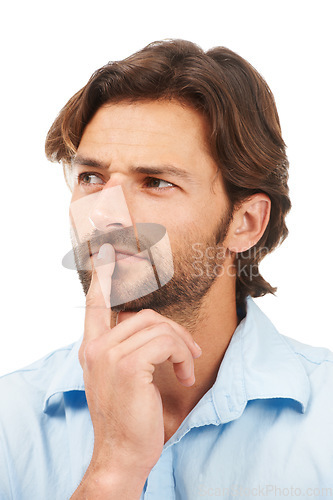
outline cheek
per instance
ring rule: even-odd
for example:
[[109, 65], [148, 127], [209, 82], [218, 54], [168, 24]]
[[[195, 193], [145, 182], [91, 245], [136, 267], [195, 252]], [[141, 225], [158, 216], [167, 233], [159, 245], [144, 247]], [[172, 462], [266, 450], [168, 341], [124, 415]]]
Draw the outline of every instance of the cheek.
[[169, 230], [168, 233], [172, 250], [175, 256], [176, 255], [188, 254], [191, 250], [194, 244], [198, 242], [202, 242], [205, 238], [202, 233], [196, 222], [191, 222], [187, 221], [186, 223], [180, 224], [176, 226], [172, 226]]
[[221, 219], [221, 200], [213, 195], [207, 201], [208, 195], [206, 192], [204, 197], [198, 196], [195, 201], [190, 204], [182, 203], [176, 203], [172, 200], [162, 208], [154, 206], [155, 207], [139, 206], [133, 207], [132, 217], [133, 223], [146, 222], [154, 223], [162, 225], [166, 230], [168, 234], [171, 246], [173, 252], [183, 252], [186, 246], [191, 245], [196, 242], [205, 243], [216, 230], [217, 225]]
[[74, 203], [78, 200], [84, 196], [84, 195], [77, 186], [75, 187], [74, 187], [72, 191], [72, 195], [71, 199], [70, 204]]

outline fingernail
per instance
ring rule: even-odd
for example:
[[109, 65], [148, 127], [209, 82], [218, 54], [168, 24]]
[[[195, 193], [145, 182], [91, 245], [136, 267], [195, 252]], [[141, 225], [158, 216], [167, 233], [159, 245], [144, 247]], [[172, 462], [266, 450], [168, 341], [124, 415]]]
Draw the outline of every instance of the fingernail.
[[112, 257], [112, 248], [110, 244], [103, 244], [100, 248], [100, 249], [97, 256], [97, 260], [105, 260], [110, 261]]

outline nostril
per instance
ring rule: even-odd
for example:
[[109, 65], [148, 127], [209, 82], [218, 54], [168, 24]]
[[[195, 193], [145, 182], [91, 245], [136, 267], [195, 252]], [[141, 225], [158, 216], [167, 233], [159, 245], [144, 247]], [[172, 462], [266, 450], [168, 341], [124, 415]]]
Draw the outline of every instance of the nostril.
[[122, 223], [118, 222], [109, 222], [110, 220], [110, 216], [101, 212], [95, 211], [94, 214], [89, 217], [89, 221], [95, 229], [101, 231], [105, 232], [106, 230], [123, 228], [124, 226]]
[[122, 228], [124, 226], [120, 223], [111, 223], [106, 225], [107, 228], [114, 227], [116, 229]]

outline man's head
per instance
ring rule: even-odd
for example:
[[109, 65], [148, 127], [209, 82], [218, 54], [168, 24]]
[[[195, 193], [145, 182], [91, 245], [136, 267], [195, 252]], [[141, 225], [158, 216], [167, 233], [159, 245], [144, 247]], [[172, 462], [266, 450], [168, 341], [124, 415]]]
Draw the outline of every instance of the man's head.
[[[275, 290], [258, 273], [258, 262], [288, 236], [284, 218], [290, 207], [287, 182], [288, 176], [288, 165], [273, 96], [265, 82], [249, 63], [228, 49], [218, 47], [205, 53], [194, 44], [179, 39], [154, 43], [124, 60], [107, 64], [93, 75], [85, 87], [71, 98], [61, 112], [49, 131], [46, 143], [46, 152], [49, 159], [63, 162], [69, 180], [75, 157], [87, 154], [91, 159], [92, 149], [87, 152], [87, 143], [98, 145], [94, 155], [116, 166], [115, 175], [104, 179], [105, 183], [125, 181], [123, 166], [129, 161], [134, 162], [133, 152], [139, 143], [148, 152], [154, 143], [153, 137], [160, 136], [156, 144], [154, 162], [159, 158], [159, 165], [170, 162], [172, 144], [179, 138], [178, 149], [184, 156], [179, 163], [191, 174], [194, 163], [198, 193], [191, 198], [192, 208], [200, 218], [195, 218], [191, 209], [187, 215], [189, 225], [185, 233], [185, 221], [180, 216], [188, 209], [186, 194], [183, 199], [171, 198], [160, 203], [161, 213], [156, 207], [156, 202], [151, 202], [150, 217], [163, 224], [162, 211], [178, 228], [178, 251], [183, 252], [196, 243], [209, 245], [215, 241], [215, 259], [218, 251], [216, 241], [221, 245], [230, 228], [228, 247], [235, 257], [236, 291], [239, 301], [249, 294], [255, 297]], [[132, 157], [122, 163], [103, 153], [103, 130], [124, 136], [113, 139], [118, 149], [125, 144], [127, 153], [131, 150]], [[263, 231], [248, 232], [252, 210], [265, 222]], [[185, 262], [190, 252], [184, 252], [181, 262]], [[190, 184], [184, 184], [177, 189], [185, 191]], [[139, 152], [135, 163], [142, 162], [147, 157], [139, 158]], [[136, 208], [137, 217], [146, 218], [147, 214], [140, 214]], [[133, 125], [140, 136], [137, 143]], [[160, 143], [163, 138], [169, 137], [165, 145]], [[270, 219], [268, 223], [267, 212], [270, 204]], [[199, 154], [195, 147], [200, 145], [199, 159], [195, 154]], [[192, 137], [187, 145], [186, 134]], [[181, 270], [188, 271], [179, 261]], [[202, 162], [200, 156], [206, 154]]]
[[[222, 246], [231, 218], [231, 208], [215, 163], [206, 145], [207, 124], [205, 119], [196, 111], [173, 100], [158, 100], [130, 103], [126, 101], [101, 106], [85, 128], [72, 165], [72, 228], [76, 230], [72, 242], [89, 240], [92, 255], [102, 242], [110, 242], [116, 250], [126, 248], [135, 254], [135, 242], [129, 238], [130, 229], [145, 224], [159, 224], [166, 228], [172, 251], [174, 272], [171, 280], [148, 295], [138, 292], [148, 290], [153, 279], [149, 263], [144, 260], [130, 262], [126, 259], [118, 258], [112, 278], [111, 302], [113, 311], [152, 308], [165, 315], [184, 316], [198, 312], [202, 300], [221, 272], [225, 257]], [[169, 275], [168, 248], [160, 249], [160, 259], [154, 260], [159, 272]], [[90, 284], [91, 272], [85, 269], [79, 273], [86, 293]], [[201, 259], [196, 259], [200, 249], [205, 251]], [[84, 255], [79, 266], [84, 269]], [[148, 231], [146, 235], [148, 240], [153, 236]]]

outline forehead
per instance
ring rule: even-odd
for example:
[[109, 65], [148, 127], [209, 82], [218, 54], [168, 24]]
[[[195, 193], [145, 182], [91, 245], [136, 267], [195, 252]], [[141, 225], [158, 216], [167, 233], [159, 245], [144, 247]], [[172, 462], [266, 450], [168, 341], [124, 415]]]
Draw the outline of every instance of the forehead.
[[138, 155], [143, 154], [173, 154], [183, 157], [191, 157], [197, 153], [210, 156], [207, 142], [208, 126], [204, 117], [198, 112], [175, 101], [146, 101], [132, 103], [126, 102], [106, 104], [99, 108], [85, 129], [77, 152], [95, 152], [102, 157], [111, 153], [129, 153]]

